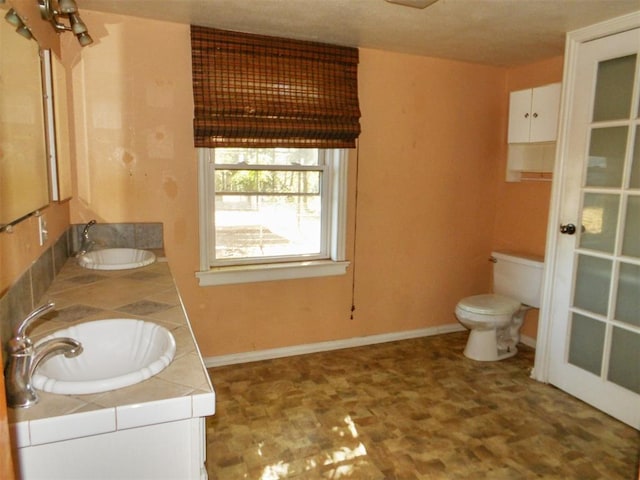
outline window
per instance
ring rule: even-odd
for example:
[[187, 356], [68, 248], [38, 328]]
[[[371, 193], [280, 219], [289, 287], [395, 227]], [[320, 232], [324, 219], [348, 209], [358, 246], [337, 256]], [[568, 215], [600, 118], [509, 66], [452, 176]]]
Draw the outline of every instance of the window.
[[349, 263], [344, 260], [344, 246], [346, 203], [346, 150], [337, 149], [289, 148], [256, 148], [233, 147], [225, 148], [199, 149], [201, 258], [200, 285], [210, 285], [344, 274]]
[[192, 78], [194, 105], [194, 145], [199, 151], [200, 245], [200, 285], [209, 285], [344, 274], [349, 263], [345, 261], [346, 149], [354, 149], [360, 133], [357, 68], [360, 53], [355, 48], [214, 29], [191, 25]]

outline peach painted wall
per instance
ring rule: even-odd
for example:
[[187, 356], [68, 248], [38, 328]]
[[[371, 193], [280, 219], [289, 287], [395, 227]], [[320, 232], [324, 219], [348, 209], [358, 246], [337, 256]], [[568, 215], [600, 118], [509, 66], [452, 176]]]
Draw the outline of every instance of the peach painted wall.
[[489, 290], [490, 274], [487, 258], [492, 246], [491, 228], [495, 209], [495, 184], [499, 175], [498, 162], [504, 125], [505, 97], [504, 70], [438, 59], [361, 49], [361, 63], [359, 68], [362, 133], [360, 139], [357, 237], [355, 259], [357, 320], [364, 334], [406, 330], [455, 323], [454, 307], [459, 299], [470, 294]]
[[[192, 140], [192, 104], [189, 26], [85, 11], [82, 15], [97, 43], [83, 50], [72, 71], [77, 139], [76, 185], [71, 206], [72, 224], [95, 218], [104, 222], [163, 221], [167, 255], [203, 354], [209, 356], [264, 349], [455, 323], [453, 307], [461, 296], [489, 288], [490, 270], [486, 258], [491, 248], [496, 186], [506, 110], [504, 69], [361, 49], [360, 86], [363, 131], [357, 151], [350, 154], [350, 184], [348, 258], [355, 261], [346, 276], [201, 288], [193, 275], [198, 267], [197, 167]], [[356, 166], [358, 170], [357, 236], [354, 232]], [[354, 270], [356, 312], [350, 320]], [[63, 56], [78, 54], [63, 45]]]
[[[498, 182], [493, 244], [495, 249], [510, 250], [544, 256], [546, 240], [547, 225], [551, 191], [551, 182], [536, 182], [532, 181], [514, 182], [505, 182], [503, 175]], [[507, 70], [507, 90], [511, 91], [524, 89], [562, 81], [564, 57], [560, 56], [543, 61]], [[537, 337], [538, 310], [531, 310], [527, 315], [522, 330], [523, 334], [533, 338]], [[503, 155], [500, 167], [501, 172], [506, 171], [506, 155]], [[506, 130], [504, 131], [503, 144], [506, 152]]]

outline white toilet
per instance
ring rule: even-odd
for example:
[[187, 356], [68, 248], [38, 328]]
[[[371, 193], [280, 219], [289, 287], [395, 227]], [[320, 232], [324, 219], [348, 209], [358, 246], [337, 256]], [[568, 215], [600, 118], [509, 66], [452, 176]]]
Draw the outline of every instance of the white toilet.
[[532, 307], [539, 308], [543, 263], [541, 258], [511, 253], [493, 252], [490, 260], [494, 263], [493, 272], [494, 293], [464, 297], [456, 306], [455, 312], [459, 322], [471, 331], [464, 352], [466, 357], [479, 361], [493, 361], [505, 359], [514, 356], [517, 352], [517, 345], [520, 339], [520, 331], [526, 311]]

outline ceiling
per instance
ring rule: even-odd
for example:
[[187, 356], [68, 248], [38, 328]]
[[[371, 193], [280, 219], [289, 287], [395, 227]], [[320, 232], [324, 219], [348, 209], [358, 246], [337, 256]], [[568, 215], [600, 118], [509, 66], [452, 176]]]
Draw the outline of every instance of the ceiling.
[[563, 54], [565, 32], [640, 10], [640, 0], [440, 0], [423, 10], [391, 3], [383, 0], [78, 0], [80, 10], [91, 10], [261, 34], [446, 58], [498, 66], [515, 66]]

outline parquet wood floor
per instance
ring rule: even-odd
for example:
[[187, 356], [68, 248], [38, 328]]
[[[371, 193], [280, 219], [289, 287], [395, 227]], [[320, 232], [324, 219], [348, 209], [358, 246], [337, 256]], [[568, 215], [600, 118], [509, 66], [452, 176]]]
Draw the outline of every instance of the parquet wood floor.
[[210, 480], [341, 479], [371, 480], [456, 479], [577, 479], [637, 480], [640, 433], [555, 388], [529, 379], [534, 350], [522, 345], [517, 356], [501, 362], [479, 363], [462, 356], [467, 332], [451, 334], [209, 369], [217, 396], [217, 413], [207, 421], [207, 466]]

